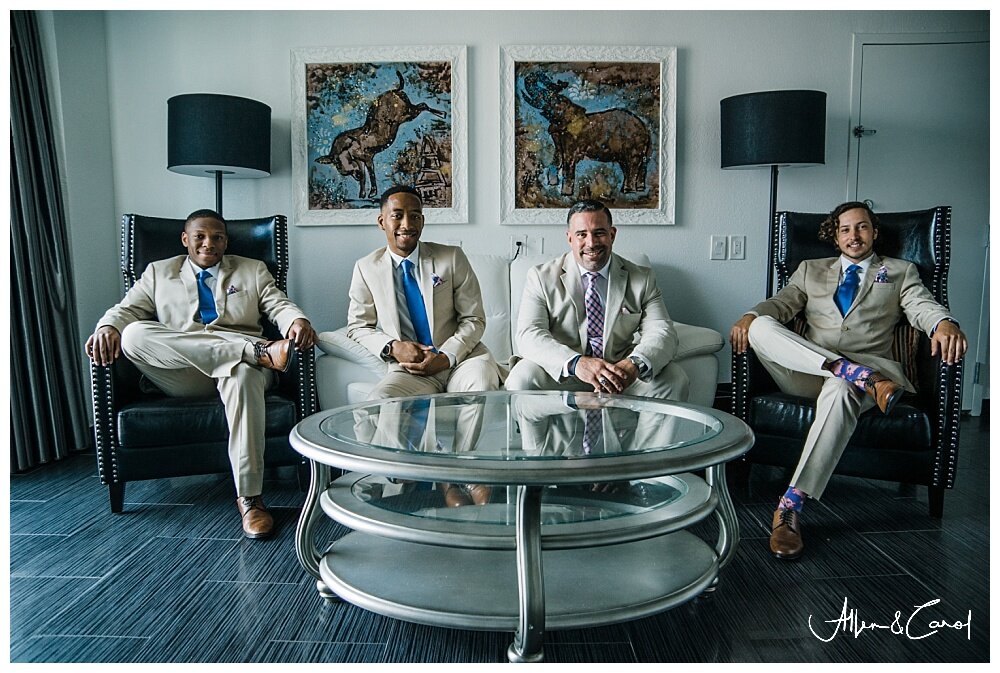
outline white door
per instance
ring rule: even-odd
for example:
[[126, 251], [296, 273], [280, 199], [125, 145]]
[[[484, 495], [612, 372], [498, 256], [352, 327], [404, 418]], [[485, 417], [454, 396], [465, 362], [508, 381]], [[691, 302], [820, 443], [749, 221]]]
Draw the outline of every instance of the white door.
[[855, 77], [851, 127], [862, 126], [868, 132], [852, 140], [849, 188], [852, 198], [871, 201], [875, 212], [915, 210], [941, 205], [952, 205], [952, 248], [948, 288], [950, 307], [971, 342], [964, 372], [963, 409], [971, 409], [983, 391], [973, 392], [976, 360], [988, 354], [988, 345], [978, 348], [981, 335], [988, 339], [989, 309], [983, 285], [989, 230], [989, 43], [982, 35], [859, 35], [855, 37]]

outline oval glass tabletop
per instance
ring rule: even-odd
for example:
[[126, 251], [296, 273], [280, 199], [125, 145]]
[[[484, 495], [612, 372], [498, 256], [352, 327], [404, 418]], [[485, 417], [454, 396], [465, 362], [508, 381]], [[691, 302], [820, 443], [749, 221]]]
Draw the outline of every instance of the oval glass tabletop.
[[365, 402], [315, 414], [298, 425], [292, 435], [292, 444], [300, 453], [320, 462], [353, 470], [434, 481], [453, 479], [462, 483], [523, 484], [538, 483], [553, 484], [640, 478], [703, 468], [738, 457], [750, 447], [753, 437], [744, 423], [724, 412], [665, 400], [554, 391], [523, 392], [497, 391], [478, 393], [451, 393]]

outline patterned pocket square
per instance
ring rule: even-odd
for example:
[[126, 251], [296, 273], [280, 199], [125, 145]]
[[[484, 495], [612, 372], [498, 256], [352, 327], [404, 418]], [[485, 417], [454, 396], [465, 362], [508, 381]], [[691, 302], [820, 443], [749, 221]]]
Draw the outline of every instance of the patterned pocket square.
[[889, 283], [888, 271], [886, 266], [883, 263], [878, 270], [876, 276], [874, 280], [875, 283]]
[[235, 294], [241, 292], [241, 290], [232, 285], [230, 285], [226, 291], [227, 296]]
[[443, 279], [436, 274], [432, 274], [431, 278], [432, 280], [432, 287], [436, 287], [435, 288], [444, 283], [444, 279]]

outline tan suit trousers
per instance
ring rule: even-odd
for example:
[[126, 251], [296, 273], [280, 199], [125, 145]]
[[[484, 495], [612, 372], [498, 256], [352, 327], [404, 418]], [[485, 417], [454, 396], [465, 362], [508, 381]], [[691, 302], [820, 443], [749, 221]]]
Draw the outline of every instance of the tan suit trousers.
[[808, 341], [769, 316], [759, 316], [750, 324], [749, 341], [756, 354], [783, 392], [798, 396], [816, 398], [815, 419], [808, 432], [801, 456], [790, 484], [818, 500], [821, 496], [856, 426], [859, 415], [874, 405], [873, 399], [848, 381], [834, 376], [822, 366], [843, 356]]
[[249, 341], [260, 341], [264, 339], [224, 331], [185, 332], [173, 330], [155, 321], [141, 321], [128, 324], [122, 331], [122, 350], [142, 374], [169, 396], [181, 397], [210, 396], [217, 390], [225, 408], [230, 434], [228, 451], [238, 496], [248, 497], [262, 494], [265, 439], [265, 391], [275, 383], [274, 372], [243, 362]]

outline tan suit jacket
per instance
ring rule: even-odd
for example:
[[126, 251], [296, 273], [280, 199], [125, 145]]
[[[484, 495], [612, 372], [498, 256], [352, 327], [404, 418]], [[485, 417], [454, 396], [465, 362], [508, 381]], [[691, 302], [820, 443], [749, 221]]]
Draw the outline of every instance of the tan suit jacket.
[[[518, 355], [539, 365], [556, 381], [560, 380], [563, 367], [567, 360], [586, 351], [586, 314], [579, 268], [572, 253], [567, 253], [561, 257], [529, 269], [519, 310], [516, 336]], [[677, 335], [664, 303], [652, 269], [637, 265], [613, 253], [610, 261], [604, 332], [604, 360], [617, 362], [633, 353], [644, 357], [651, 365], [650, 376], [654, 376], [673, 360], [677, 347]]]
[[[286, 335], [293, 321], [307, 316], [276, 285], [273, 277], [261, 261], [234, 255], [224, 255], [219, 267], [219, 276], [216, 280], [214, 294], [218, 318], [209, 325], [210, 329], [258, 336], [262, 335], [261, 316], [265, 316], [276, 325], [282, 335]], [[98, 327], [109, 325], [120, 331], [130, 323], [143, 320], [156, 320], [171, 329], [186, 332], [201, 332], [207, 327], [194, 319], [198, 309], [197, 280], [186, 262], [186, 254], [150, 263], [138, 280], [119, 303], [108, 310], [98, 323]]]
[[[430, 324], [433, 343], [438, 350], [453, 354], [457, 365], [469, 357], [488, 353], [488, 349], [480, 341], [485, 330], [485, 311], [478, 279], [461, 248], [422, 241], [419, 245], [420, 282]], [[388, 341], [401, 339], [392, 259], [387, 248], [382, 248], [355, 262], [350, 290], [347, 327], [349, 336], [378, 357]], [[401, 369], [398, 363], [390, 363], [390, 369]]]
[[[773, 297], [752, 307], [751, 312], [772, 317], [783, 324], [803, 310], [807, 327], [805, 339], [858, 363], [874, 368], [895, 381], [905, 384], [910, 393], [915, 390], [904, 375], [900, 363], [892, 359], [891, 349], [894, 329], [903, 316], [914, 326], [929, 335], [940, 320], [952, 317], [922, 283], [915, 265], [904, 260], [873, 255], [870, 267], [847, 314], [842, 316], [833, 299], [840, 281], [841, 263], [839, 257], [804, 261], [790, 278], [788, 284]], [[875, 282], [883, 265], [885, 269], [884, 282]]]

